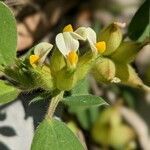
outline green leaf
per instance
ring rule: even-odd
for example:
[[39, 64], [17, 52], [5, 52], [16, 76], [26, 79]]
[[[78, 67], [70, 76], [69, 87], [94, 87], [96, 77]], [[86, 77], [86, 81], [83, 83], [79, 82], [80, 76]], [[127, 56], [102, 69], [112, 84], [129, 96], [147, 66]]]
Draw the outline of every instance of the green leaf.
[[15, 87], [12, 86], [7, 84], [5, 81], [0, 80], [0, 104], [2, 104], [7, 103], [16, 99], [20, 92], [20, 90], [15, 88]]
[[135, 58], [137, 54], [141, 48], [141, 44], [136, 42], [128, 41], [124, 42], [123, 42], [116, 51], [112, 54], [111, 58], [115, 61], [122, 63], [128, 63], [132, 62]]
[[82, 95], [90, 93], [89, 92], [89, 83], [87, 78], [84, 79], [78, 82], [78, 84], [73, 88], [71, 92], [73, 96], [74, 95]]
[[72, 95], [74, 96], [67, 97], [62, 100], [63, 103], [69, 105], [69, 106], [78, 107], [90, 107], [95, 106], [108, 105], [101, 97], [93, 95]]
[[80, 108], [82, 107], [73, 107], [73, 106], [69, 108], [69, 112], [75, 114], [80, 124], [83, 129], [88, 130], [90, 129], [92, 125], [95, 121], [97, 119], [99, 112], [99, 108], [97, 107], [84, 108], [86, 107], [82, 108], [84, 107]]
[[130, 25], [129, 23], [128, 31], [129, 37], [133, 40], [137, 40], [142, 34], [149, 23], [149, 4], [148, 0], [146, 0], [138, 10], [131, 21]]
[[[79, 122], [83, 129], [84, 128], [86, 130], [90, 129], [91, 126], [96, 119], [99, 113], [97, 112], [99, 112], [99, 108], [97, 107], [92, 107], [86, 108], [88, 107], [82, 107], [82, 108], [77, 106], [71, 105], [69, 107], [69, 112], [75, 114]], [[83, 95], [88, 95], [89, 93], [89, 83], [88, 78], [86, 78], [82, 80], [72, 89], [71, 94], [72, 92], [72, 96]]]
[[8, 7], [2, 2], [0, 2], [0, 65], [7, 65], [12, 64], [16, 56], [17, 37], [17, 35], [16, 24], [15, 19], [12, 13]]
[[143, 33], [138, 40], [139, 42], [143, 42], [144, 40], [149, 38], [150, 40], [150, 25], [149, 23]]
[[77, 138], [69, 128], [62, 122], [55, 119], [51, 119], [53, 120], [45, 120], [40, 124], [35, 133], [35, 135], [32, 143], [31, 150], [84, 150], [84, 149], [82, 145]]

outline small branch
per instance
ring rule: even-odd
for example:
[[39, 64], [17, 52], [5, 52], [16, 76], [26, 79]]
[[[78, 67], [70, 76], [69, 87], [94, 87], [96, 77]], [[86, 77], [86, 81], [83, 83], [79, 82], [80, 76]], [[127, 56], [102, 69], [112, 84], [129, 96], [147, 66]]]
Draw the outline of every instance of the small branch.
[[92, 77], [88, 78], [90, 79], [90, 85], [94, 94], [94, 95], [101, 96], [102, 94], [102, 89], [101, 91], [97, 84], [94, 78]]
[[51, 99], [50, 105], [49, 105], [47, 113], [45, 117], [46, 118], [52, 119], [50, 118], [52, 118], [55, 111], [59, 102], [60, 102], [63, 97], [64, 91], [61, 92], [57, 95]]

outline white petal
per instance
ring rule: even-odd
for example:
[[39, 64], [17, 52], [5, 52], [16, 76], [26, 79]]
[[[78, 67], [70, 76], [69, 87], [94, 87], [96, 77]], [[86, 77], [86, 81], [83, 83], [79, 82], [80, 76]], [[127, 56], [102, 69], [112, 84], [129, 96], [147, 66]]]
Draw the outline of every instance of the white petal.
[[65, 56], [68, 54], [68, 49], [66, 47], [65, 40], [63, 34], [65, 33], [59, 33], [56, 37], [56, 44], [61, 53]]
[[73, 37], [79, 40], [84, 40], [84, 42], [87, 38], [87, 34], [86, 31], [87, 31], [85, 27], [80, 27], [74, 32], [72, 33], [74, 33]]
[[96, 34], [94, 30], [89, 27], [86, 29], [87, 37], [87, 39], [95, 44], [96, 42]]
[[70, 32], [63, 32], [65, 33], [61, 33], [56, 36], [56, 44], [61, 53], [65, 56], [71, 51], [77, 51], [79, 47], [79, 43], [78, 40], [74, 39], [71, 35]]
[[92, 51], [95, 52], [97, 52], [97, 48], [96, 48], [94, 43], [90, 40], [88, 40], [89, 43]]
[[38, 62], [43, 63], [45, 61], [46, 57], [53, 47], [53, 45], [49, 43], [45, 42], [41, 42], [43, 43], [39, 43], [39, 44], [35, 46], [34, 50], [34, 54], [40, 56], [40, 61]]
[[85, 38], [84, 38], [78, 34], [74, 32], [70, 32], [71, 35], [74, 39], [79, 40], [85, 41], [87, 39]]
[[38, 44], [37, 44], [34, 49], [34, 54], [36, 55], [40, 55], [38, 56], [45, 54], [46, 52], [51, 50], [53, 46], [52, 44], [46, 42], [42, 42]]
[[67, 33], [63, 33], [64, 38], [66, 46], [66, 47], [69, 52], [73, 50], [73, 51], [77, 51], [79, 47], [79, 43], [78, 40], [74, 39], [69, 32]]

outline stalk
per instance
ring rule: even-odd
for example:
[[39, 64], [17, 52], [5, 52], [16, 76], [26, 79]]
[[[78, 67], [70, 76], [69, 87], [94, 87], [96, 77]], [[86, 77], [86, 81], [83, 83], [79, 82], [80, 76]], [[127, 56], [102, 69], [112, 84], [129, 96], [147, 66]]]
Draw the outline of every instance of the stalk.
[[57, 107], [59, 102], [61, 101], [63, 97], [64, 91], [61, 91], [59, 94], [52, 98], [48, 108], [47, 113], [45, 117], [45, 118], [49, 119], [53, 119], [52, 118]]

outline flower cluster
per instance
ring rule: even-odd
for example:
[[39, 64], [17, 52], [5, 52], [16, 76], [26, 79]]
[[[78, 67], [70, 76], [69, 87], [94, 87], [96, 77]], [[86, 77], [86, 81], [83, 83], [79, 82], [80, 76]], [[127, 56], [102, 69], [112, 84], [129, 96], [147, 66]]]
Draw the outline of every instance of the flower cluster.
[[137, 53], [141, 48], [141, 44], [136, 42], [130, 41], [123, 41], [122, 38], [123, 37], [121, 29], [125, 25], [120, 23], [115, 22], [103, 29], [98, 39], [95, 32], [91, 27], [80, 27], [75, 30], [73, 28], [70, 24], [65, 27], [62, 32], [57, 34], [55, 40], [55, 45], [48, 43], [44, 42], [40, 43], [31, 49], [27, 55], [23, 58], [17, 60], [16, 64], [5, 68], [4, 72], [11, 80], [17, 86], [21, 89], [26, 90], [30, 90], [34, 89], [39, 88], [50, 91], [58, 90], [63, 91], [68, 91], [72, 89], [76, 84], [79, 81], [85, 77], [90, 70], [94, 77], [98, 82], [111, 83], [121, 83], [131, 85], [138, 87], [145, 87], [143, 83], [137, 75], [133, 68], [129, 64], [134, 58]]
[[[72, 67], [75, 67], [77, 64], [78, 60], [78, 56], [77, 52], [79, 49], [79, 40], [84, 41], [88, 41], [91, 49], [93, 53], [102, 53], [104, 52], [106, 48], [106, 44], [105, 41], [103, 41], [97, 42], [96, 38], [96, 34], [94, 30], [93, 29], [89, 27], [85, 28], [86, 27], [80, 27], [76, 30], [74, 31], [72, 26], [70, 24], [65, 27], [64, 26], [63, 32], [58, 34], [56, 37], [56, 45], [61, 53], [65, 58], [67, 62], [69, 62]], [[43, 62], [46, 57], [46, 56], [52, 48], [53, 47], [52, 45], [48, 48], [40, 51], [40, 48], [35, 50], [33, 55], [30, 56], [30, 64], [32, 65], [37, 63], [38, 62], [43, 63]]]
[[[88, 27], [80, 27], [74, 31], [72, 26], [69, 24], [64, 28], [62, 33], [57, 34], [55, 40], [56, 46], [49, 43], [44, 42], [40, 43], [31, 49], [27, 55], [24, 58], [18, 59], [15, 65], [6, 67], [4, 72], [11, 80], [18, 87], [23, 90], [30, 90], [38, 88], [42, 88], [42, 89], [51, 91], [56, 90], [71, 90], [76, 84], [80, 80], [84, 78], [87, 73], [90, 69], [93, 63], [99, 55], [100, 55], [105, 51], [106, 47], [105, 41], [101, 41], [97, 42], [96, 34], [92, 28]], [[89, 43], [88, 46], [88, 50], [83, 52], [80, 43], [85, 43], [85, 44]]]

